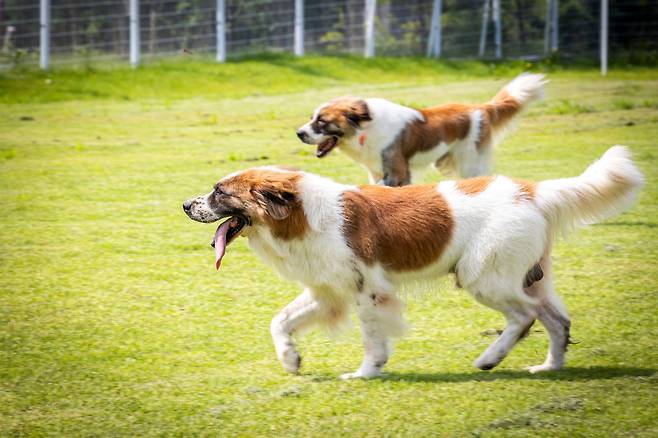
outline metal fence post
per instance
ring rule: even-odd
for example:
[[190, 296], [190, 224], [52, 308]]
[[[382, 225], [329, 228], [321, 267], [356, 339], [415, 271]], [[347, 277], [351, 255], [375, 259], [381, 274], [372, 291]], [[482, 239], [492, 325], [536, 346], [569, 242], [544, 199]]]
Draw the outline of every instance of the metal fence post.
[[130, 22], [130, 62], [133, 68], [136, 68], [140, 62], [140, 38], [139, 5], [139, 0], [130, 0], [129, 20]]
[[225, 28], [226, 30], [225, 19], [225, 0], [217, 0], [216, 3], [216, 59], [219, 62], [225, 62], [226, 58], [226, 36]]
[[434, 0], [433, 4], [433, 8], [430, 34], [428, 40], [427, 56], [441, 57], [441, 49], [442, 29], [441, 25], [442, 5], [441, 0]]
[[493, 14], [495, 30], [495, 55], [499, 60], [502, 56], [502, 30], [500, 0], [493, 0]]
[[50, 0], [41, 0], [40, 3], [40, 68], [45, 70], [49, 69], [50, 63]]
[[295, 0], [294, 33], [294, 54], [297, 56], [304, 56], [304, 0]]
[[490, 0], [484, 0], [483, 11], [482, 25], [481, 30], [479, 50], [479, 56], [483, 57], [486, 49], [486, 40], [488, 28], [488, 24], [490, 12]]
[[544, 27], [544, 54], [548, 56], [550, 45], [550, 33], [552, 8], [553, 0], [546, 0], [546, 11]]
[[600, 25], [601, 25], [600, 36], [600, 61], [601, 75], [607, 75], [608, 65], [608, 0], [601, 0]]
[[376, 0], [366, 0], [365, 7], [364, 23], [365, 33], [365, 40], [364, 55], [366, 58], [375, 57], [375, 20], [376, 4]]
[[553, 52], [558, 51], [558, 39], [559, 31], [558, 27], [559, 19], [559, 0], [552, 0], [553, 7], [552, 14], [552, 20], [551, 28], [552, 26], [551, 41], [551, 48]]

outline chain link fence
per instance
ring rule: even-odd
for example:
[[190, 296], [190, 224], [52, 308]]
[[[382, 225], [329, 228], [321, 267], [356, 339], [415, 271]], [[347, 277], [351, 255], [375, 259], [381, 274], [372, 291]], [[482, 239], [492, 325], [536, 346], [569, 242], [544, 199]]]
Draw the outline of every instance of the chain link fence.
[[[496, 56], [495, 31], [500, 26], [500, 51], [503, 58], [541, 58], [557, 50], [563, 57], [596, 58], [600, 49], [601, 0], [443, 0], [440, 4], [440, 57], [452, 59], [471, 58], [492, 58]], [[305, 54], [364, 54], [366, 42], [367, 3], [374, 5], [374, 43], [376, 56], [427, 55], [436, 0], [304, 0], [302, 4], [303, 16], [303, 49]], [[130, 51], [130, 0], [48, 0], [50, 13], [49, 28], [50, 64], [99, 64], [105, 62], [127, 62]], [[139, 0], [139, 52], [142, 59], [189, 54], [214, 55], [218, 46], [218, 0]], [[227, 0], [221, 2], [224, 6], [225, 53], [229, 58], [255, 52], [293, 52], [295, 40], [295, 0]], [[609, 5], [609, 56], [633, 56], [643, 59], [655, 59], [658, 48], [658, 5], [655, 0], [612, 0]], [[0, 67], [38, 66], [40, 51], [40, 0], [0, 0], [0, 32], [2, 36]], [[500, 9], [500, 19], [496, 24], [491, 7]], [[550, 14], [554, 4], [556, 16]], [[556, 34], [550, 24], [555, 23]]]

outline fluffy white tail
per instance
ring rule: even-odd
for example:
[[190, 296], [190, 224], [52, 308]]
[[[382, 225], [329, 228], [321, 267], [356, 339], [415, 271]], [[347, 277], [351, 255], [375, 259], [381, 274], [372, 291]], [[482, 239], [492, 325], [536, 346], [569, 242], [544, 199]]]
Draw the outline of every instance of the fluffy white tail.
[[621, 213], [633, 204], [641, 187], [644, 183], [643, 175], [632, 160], [630, 151], [625, 146], [613, 146], [600, 159], [592, 164], [578, 177], [544, 181], [539, 183], [537, 187], [537, 203], [546, 216], [553, 233], [561, 232], [565, 233], [579, 227], [596, 222]]
[[519, 103], [523, 108], [535, 101], [542, 99], [544, 95], [544, 85], [548, 82], [543, 74], [538, 74], [522, 73], [513, 80], [503, 89]]

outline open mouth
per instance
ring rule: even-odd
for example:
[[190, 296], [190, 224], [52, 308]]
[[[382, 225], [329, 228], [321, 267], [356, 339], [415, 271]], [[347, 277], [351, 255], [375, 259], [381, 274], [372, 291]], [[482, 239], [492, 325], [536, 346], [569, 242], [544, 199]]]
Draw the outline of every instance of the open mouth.
[[219, 270], [223, 256], [224, 256], [227, 245], [239, 235], [242, 230], [249, 222], [247, 218], [237, 215], [239, 216], [233, 216], [218, 226], [213, 239], [211, 245], [215, 250], [215, 266], [217, 270]]
[[317, 146], [316, 157], [321, 158], [328, 154], [336, 145], [338, 141], [338, 136], [332, 136], [326, 140], [321, 143]]

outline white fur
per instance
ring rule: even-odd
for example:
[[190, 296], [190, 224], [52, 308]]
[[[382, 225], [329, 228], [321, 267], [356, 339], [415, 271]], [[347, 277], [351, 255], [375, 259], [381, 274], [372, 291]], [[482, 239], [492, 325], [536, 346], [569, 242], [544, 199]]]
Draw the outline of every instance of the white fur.
[[522, 73], [509, 83], [505, 88], [508, 93], [518, 102], [523, 106], [526, 106], [534, 101], [542, 99], [544, 95], [544, 86], [548, 83], [544, 75], [538, 74]]
[[588, 167], [586, 171], [578, 177], [545, 181], [538, 185], [538, 203], [545, 214], [551, 218], [553, 232], [561, 231], [565, 233], [574, 228], [598, 221], [618, 214], [634, 202], [640, 189], [644, 183], [644, 178], [633, 162], [629, 150], [623, 146], [613, 146], [600, 159]]

